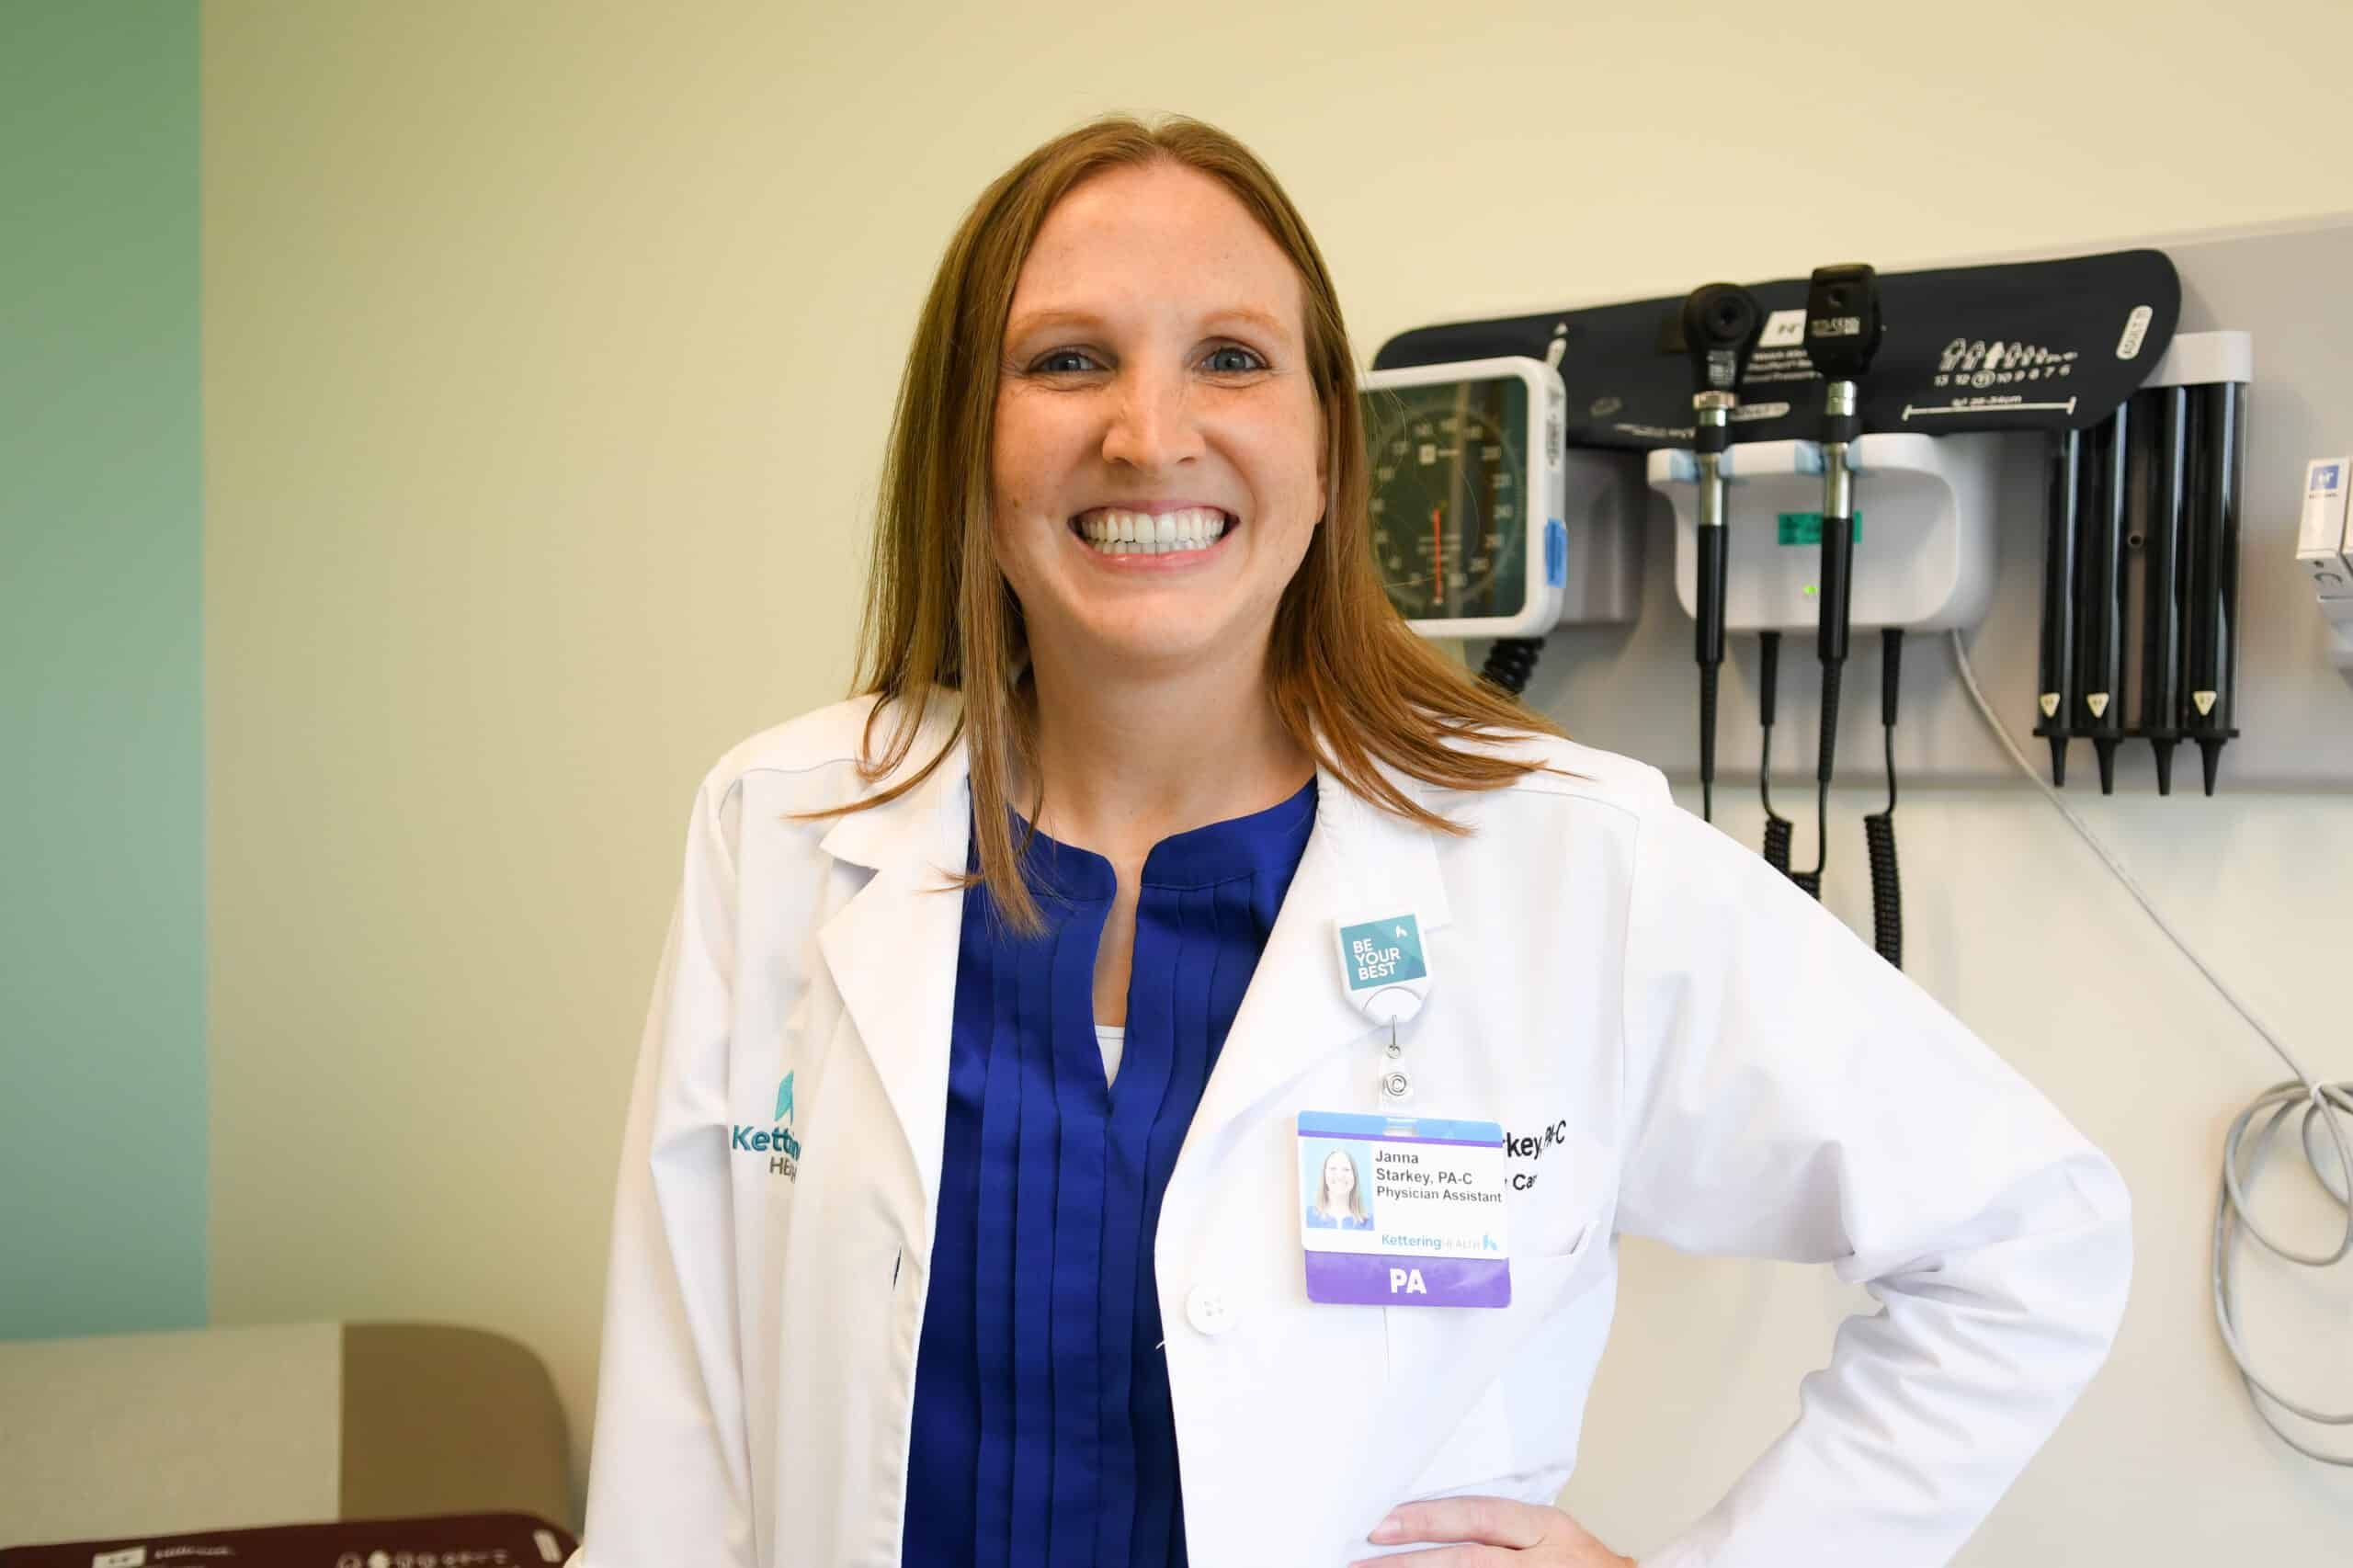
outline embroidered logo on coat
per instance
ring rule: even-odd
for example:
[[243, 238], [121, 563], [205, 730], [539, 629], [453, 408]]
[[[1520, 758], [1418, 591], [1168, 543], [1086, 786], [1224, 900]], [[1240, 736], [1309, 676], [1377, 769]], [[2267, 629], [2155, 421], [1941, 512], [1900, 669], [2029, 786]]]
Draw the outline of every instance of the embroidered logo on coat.
[[789, 1072], [779, 1083], [775, 1103], [774, 1126], [763, 1129], [751, 1124], [735, 1124], [732, 1130], [731, 1151], [734, 1153], [768, 1156], [770, 1174], [797, 1181], [798, 1164], [801, 1156], [801, 1145], [789, 1125], [794, 1120], [793, 1075]]

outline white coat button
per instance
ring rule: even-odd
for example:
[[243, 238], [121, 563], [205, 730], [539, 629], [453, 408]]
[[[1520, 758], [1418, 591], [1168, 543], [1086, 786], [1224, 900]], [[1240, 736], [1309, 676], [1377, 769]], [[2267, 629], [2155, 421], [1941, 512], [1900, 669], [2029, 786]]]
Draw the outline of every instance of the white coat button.
[[1222, 1333], [1233, 1325], [1237, 1315], [1235, 1308], [1222, 1290], [1211, 1285], [1198, 1285], [1188, 1292], [1186, 1303], [1187, 1320], [1196, 1331], [1206, 1335], [1215, 1335]]

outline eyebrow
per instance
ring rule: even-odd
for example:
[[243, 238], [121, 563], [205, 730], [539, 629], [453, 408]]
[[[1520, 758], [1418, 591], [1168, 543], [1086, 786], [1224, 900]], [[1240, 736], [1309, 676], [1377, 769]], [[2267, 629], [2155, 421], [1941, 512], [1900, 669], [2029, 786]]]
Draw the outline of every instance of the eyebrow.
[[[1095, 312], [1073, 309], [1051, 309], [1026, 312], [1009, 321], [1006, 335], [1008, 341], [1043, 330], [1076, 329], [1097, 330], [1104, 325], [1104, 318]], [[1295, 335], [1291, 328], [1270, 313], [1251, 306], [1229, 306], [1213, 310], [1205, 316], [1203, 324], [1212, 328], [1222, 324], [1241, 324], [1256, 328], [1286, 342]]]
[[1291, 336], [1291, 329], [1268, 312], [1252, 307], [1237, 306], [1212, 312], [1208, 319], [1211, 323], [1235, 322], [1253, 326], [1279, 337]]

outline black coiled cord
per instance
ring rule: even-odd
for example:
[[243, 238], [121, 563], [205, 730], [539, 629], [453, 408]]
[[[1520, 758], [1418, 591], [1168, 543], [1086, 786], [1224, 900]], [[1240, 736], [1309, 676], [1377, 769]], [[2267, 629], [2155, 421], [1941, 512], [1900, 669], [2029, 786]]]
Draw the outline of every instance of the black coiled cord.
[[1875, 948], [1892, 966], [1902, 969], [1903, 935], [1902, 904], [1893, 815], [1898, 800], [1893, 739], [1903, 635], [1901, 629], [1882, 630], [1882, 722], [1884, 730], [1888, 802], [1883, 812], [1866, 815], [1863, 819], [1870, 873]]
[[1867, 814], [1863, 820], [1870, 873], [1875, 945], [1880, 955], [1897, 969], [1902, 967], [1902, 907], [1893, 812], [1895, 802], [1893, 733], [1890, 730], [1887, 744], [1890, 787], [1889, 807], [1882, 812]]
[[1481, 677], [1516, 698], [1523, 693], [1542, 650], [1541, 639], [1505, 638], [1496, 640], [1491, 646], [1481, 672]]
[[[1789, 875], [1789, 841], [1796, 827], [1789, 817], [1777, 817], [1772, 809], [1772, 789], [1765, 789], [1765, 863], [1785, 877]], [[1765, 742], [1765, 766], [1772, 768], [1772, 742]], [[1762, 788], [1762, 779], [1757, 779], [1757, 787]]]

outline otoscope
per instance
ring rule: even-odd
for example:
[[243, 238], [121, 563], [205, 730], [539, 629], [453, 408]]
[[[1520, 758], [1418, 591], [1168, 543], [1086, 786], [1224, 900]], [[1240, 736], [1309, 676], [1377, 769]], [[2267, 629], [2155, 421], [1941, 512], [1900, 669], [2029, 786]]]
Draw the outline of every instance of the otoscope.
[[2039, 719], [2034, 733], [2046, 736], [2051, 751], [2052, 785], [2064, 787], [2068, 742], [2075, 733], [2076, 607], [2083, 443], [2082, 433], [2070, 429], [2054, 436], [2050, 449], [2041, 633], [2039, 669]]
[[1818, 861], [1807, 890], [1817, 896], [1827, 857], [1826, 804], [1834, 770], [1840, 680], [1847, 648], [1854, 528], [1852, 445], [1860, 436], [1858, 382], [1868, 369], [1884, 333], [1875, 269], [1860, 264], [1819, 267], [1812, 275], [1806, 309], [1805, 341], [1809, 359], [1826, 383], [1822, 449], [1824, 481], [1818, 644], [1821, 665], [1821, 726], [1817, 772]]
[[2160, 795], [2170, 795], [2174, 752], [2183, 733], [2183, 585], [2187, 579], [2184, 552], [2188, 504], [2188, 409], [2191, 389], [2186, 386], [2169, 386], [2136, 392], [2132, 401], [2144, 405], [2135, 423], [2156, 425], [2160, 440], [2152, 454], [2151, 503], [2145, 538], [2143, 650], [2139, 722], [2153, 746]]
[[2131, 506], [2130, 456], [2133, 429], [2130, 400], [2095, 432], [2090, 450], [2089, 490], [2080, 545], [2080, 617], [2078, 624], [2077, 680], [2083, 689], [2084, 710], [2076, 716], [2077, 733], [2088, 736], [2094, 744], [2103, 794], [2113, 794], [2115, 756], [2123, 733], [2124, 649], [2128, 605], [2127, 540]]
[[1733, 283], [1713, 283], [1696, 289], [1684, 302], [1680, 317], [1685, 344], [1695, 371], [1694, 453], [1698, 469], [1696, 656], [1700, 678], [1699, 767], [1704, 819], [1711, 821], [1719, 674], [1724, 653], [1727, 565], [1724, 460], [1728, 447], [1730, 413], [1738, 405], [1738, 385], [1762, 328], [1762, 313], [1749, 291]]
[[2186, 640], [2190, 707], [2184, 726], [2200, 748], [2205, 794], [2215, 793], [2222, 745], [2239, 733], [2232, 723], [2237, 658], [2237, 565], [2245, 454], [2246, 399], [2245, 384], [2223, 380], [2195, 388], [2198, 432], [2188, 573], [2189, 608]]

